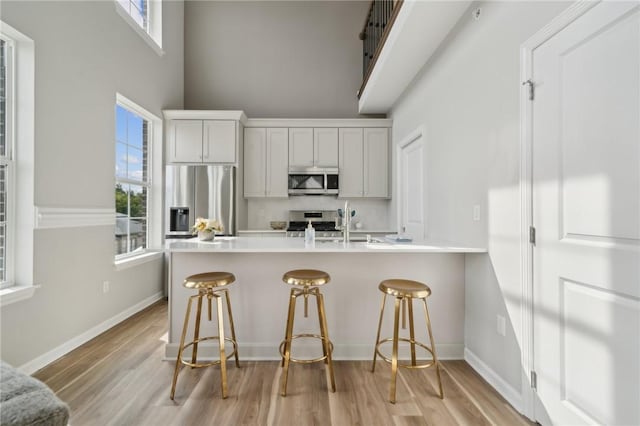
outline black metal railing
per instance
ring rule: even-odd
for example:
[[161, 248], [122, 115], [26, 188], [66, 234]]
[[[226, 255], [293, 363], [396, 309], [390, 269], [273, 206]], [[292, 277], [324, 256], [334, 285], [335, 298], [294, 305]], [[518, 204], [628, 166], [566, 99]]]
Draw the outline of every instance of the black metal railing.
[[360, 89], [358, 92], [358, 98], [362, 93], [378, 57], [403, 1], [401, 0], [373, 0], [370, 5], [364, 27], [359, 36], [363, 43], [363, 81]]

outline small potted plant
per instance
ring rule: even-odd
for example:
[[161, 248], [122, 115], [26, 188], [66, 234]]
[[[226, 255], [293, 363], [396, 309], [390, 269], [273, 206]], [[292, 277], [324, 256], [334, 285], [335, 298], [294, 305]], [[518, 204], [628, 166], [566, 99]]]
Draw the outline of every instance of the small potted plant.
[[223, 232], [225, 227], [215, 219], [207, 219], [199, 217], [198, 216], [192, 229], [192, 234], [198, 236], [199, 240], [204, 241], [209, 241], [213, 240], [216, 232]]

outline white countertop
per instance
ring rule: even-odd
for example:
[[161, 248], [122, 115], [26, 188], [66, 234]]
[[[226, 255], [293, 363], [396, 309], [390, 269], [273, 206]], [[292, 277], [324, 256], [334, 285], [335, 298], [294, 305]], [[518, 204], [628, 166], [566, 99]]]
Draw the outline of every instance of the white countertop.
[[376, 242], [371, 243], [361, 242], [350, 242], [345, 244], [341, 241], [317, 241], [313, 247], [305, 247], [303, 238], [270, 238], [248, 237], [216, 237], [214, 241], [206, 242], [200, 241], [196, 238], [185, 240], [171, 240], [166, 243], [166, 250], [173, 252], [220, 252], [271, 253], [301, 253], [312, 252], [341, 253], [345, 252], [356, 253], [396, 253], [400, 252], [421, 253], [486, 253], [486, 248], [431, 241], [404, 243]]

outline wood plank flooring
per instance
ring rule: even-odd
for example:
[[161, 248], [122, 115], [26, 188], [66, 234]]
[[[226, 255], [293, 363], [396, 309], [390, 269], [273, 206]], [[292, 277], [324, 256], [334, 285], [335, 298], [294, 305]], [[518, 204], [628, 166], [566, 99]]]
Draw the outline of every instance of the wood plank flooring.
[[391, 425], [400, 426], [474, 424], [520, 425], [533, 424], [519, 414], [464, 361], [443, 361], [443, 381], [445, 400], [437, 398], [437, 381], [434, 370], [400, 370], [397, 388], [397, 404], [388, 403], [390, 369], [387, 363], [379, 362], [375, 373], [370, 373], [370, 361], [335, 361], [336, 393], [328, 392], [325, 369], [323, 363], [291, 365], [287, 398], [279, 395], [280, 366], [278, 362], [241, 362], [241, 369], [236, 368], [233, 362], [228, 363], [229, 398], [221, 400], [219, 368], [183, 369], [180, 374], [175, 402], [168, 399], [174, 363], [162, 361], [167, 329], [167, 301], [161, 301], [130, 318], [34, 374], [39, 379], [48, 384], [71, 408], [71, 422], [72, 426], [93, 425]]

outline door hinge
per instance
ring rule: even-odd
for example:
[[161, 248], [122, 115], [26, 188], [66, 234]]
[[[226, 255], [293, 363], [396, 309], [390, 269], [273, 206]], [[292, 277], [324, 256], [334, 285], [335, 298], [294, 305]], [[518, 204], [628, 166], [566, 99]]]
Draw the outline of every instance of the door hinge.
[[534, 100], [535, 85], [531, 79], [528, 79], [521, 84], [524, 85], [528, 85], [529, 91], [529, 100]]
[[534, 226], [530, 226], [529, 229], [529, 241], [530, 243], [535, 245], [536, 243], [536, 230]]
[[537, 390], [537, 375], [535, 371], [531, 371], [530, 373], [531, 379], [531, 387], [535, 390]]

